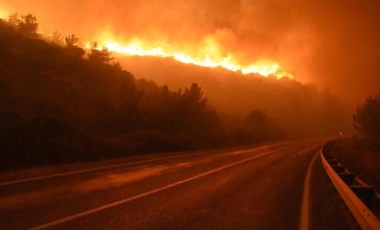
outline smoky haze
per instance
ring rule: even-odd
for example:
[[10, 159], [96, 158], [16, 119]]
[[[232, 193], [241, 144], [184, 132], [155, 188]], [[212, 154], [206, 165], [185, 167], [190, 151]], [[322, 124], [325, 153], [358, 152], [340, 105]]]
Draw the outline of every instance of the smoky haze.
[[76, 33], [82, 41], [95, 40], [106, 31], [121, 40], [133, 37], [141, 37], [149, 41], [164, 40], [184, 49], [193, 49], [211, 38], [219, 43], [224, 54], [231, 53], [246, 62], [266, 59], [276, 61], [285, 69], [295, 75], [296, 80], [306, 83], [315, 83], [322, 89], [327, 88], [339, 97], [351, 110], [363, 101], [365, 97], [380, 91], [380, 70], [377, 65], [380, 58], [380, 2], [373, 0], [357, 1], [353, 0], [339, 1], [308, 1], [294, 0], [290, 1], [210, 0], [140, 0], [136, 1], [114, 0], [68, 0], [64, 1], [54, 0], [47, 2], [43, 0], [0, 0], [0, 7], [8, 12], [31, 13], [39, 17], [41, 31], [48, 33], [57, 30], [64, 34]]

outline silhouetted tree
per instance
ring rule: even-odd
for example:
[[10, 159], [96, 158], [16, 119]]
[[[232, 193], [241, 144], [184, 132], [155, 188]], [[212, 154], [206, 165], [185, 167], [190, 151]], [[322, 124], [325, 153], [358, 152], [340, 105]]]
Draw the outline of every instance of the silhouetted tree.
[[205, 107], [206, 107], [208, 102], [207, 97], [204, 97], [203, 94], [201, 87], [196, 83], [193, 83], [189, 89], [186, 88], [184, 94], [183, 93], [184, 100], [185, 100], [189, 103], [195, 103], [199, 106], [204, 108]]
[[70, 48], [71, 47], [76, 47], [79, 40], [75, 35], [76, 34], [71, 34], [73, 35], [70, 35], [66, 37], [65, 36], [65, 40], [66, 46]]
[[366, 137], [372, 140], [380, 141], [380, 94], [369, 97], [364, 104], [358, 107], [356, 113], [353, 117], [354, 123], [354, 127], [362, 134]]
[[119, 70], [122, 70], [123, 68], [120, 62], [118, 61], [114, 61], [113, 63], [112, 61], [112, 66], [115, 68]]
[[23, 16], [21, 16], [21, 20], [19, 23], [19, 29], [21, 33], [27, 36], [29, 36], [34, 37], [38, 35], [38, 25], [37, 18], [34, 16], [30, 14]]
[[81, 58], [85, 53], [85, 51], [77, 45], [79, 40], [75, 35], [76, 34], [73, 34], [68, 36], [63, 40], [65, 40], [66, 48], [66, 53], [70, 56], [77, 57]]
[[21, 21], [21, 20], [18, 14], [16, 13], [12, 14], [10, 14], [8, 19], [8, 23], [14, 28], [18, 28]]
[[53, 34], [52, 34], [48, 37], [51, 42], [60, 46], [63, 46], [64, 44], [64, 40], [62, 34], [61, 35], [58, 31], [54, 31]]
[[263, 111], [257, 110], [252, 110], [247, 116], [244, 121], [243, 126], [243, 133], [247, 136], [244, 138], [250, 142], [254, 142], [266, 140], [272, 140], [280, 138], [282, 134], [281, 129], [277, 126], [276, 122], [267, 116]]
[[89, 52], [88, 56], [89, 60], [94, 62], [101, 63], [108, 63], [113, 59], [108, 49], [104, 48], [100, 48], [96, 42], [92, 43], [90, 54]]
[[218, 115], [216, 111], [209, 103], [207, 97], [204, 96], [201, 88], [198, 84], [194, 83], [189, 87], [191, 88], [186, 88], [184, 92], [179, 91], [177, 94], [178, 99], [176, 103], [174, 103], [174, 114], [171, 114], [171, 118], [174, 123], [173, 127], [177, 128], [179, 131], [185, 133], [186, 135], [191, 141], [195, 148], [198, 146], [206, 146], [213, 145], [218, 132], [219, 124], [219, 119]]

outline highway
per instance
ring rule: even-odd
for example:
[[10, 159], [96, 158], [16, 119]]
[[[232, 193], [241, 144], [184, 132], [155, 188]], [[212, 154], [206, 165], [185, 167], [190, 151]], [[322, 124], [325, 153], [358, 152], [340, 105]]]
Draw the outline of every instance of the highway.
[[348, 229], [360, 229], [330, 182], [322, 167], [317, 153], [325, 140], [315, 139], [282, 142], [266, 144], [251, 147], [183, 153], [169, 153], [138, 156], [106, 162], [90, 163], [69, 167], [61, 167], [61, 171], [26, 173], [4, 173], [0, 175], [0, 229]]

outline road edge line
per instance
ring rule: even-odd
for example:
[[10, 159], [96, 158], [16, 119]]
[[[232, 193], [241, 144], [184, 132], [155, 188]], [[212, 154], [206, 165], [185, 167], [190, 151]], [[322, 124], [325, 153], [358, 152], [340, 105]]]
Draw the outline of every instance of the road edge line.
[[301, 210], [300, 215], [299, 230], [307, 230], [309, 229], [310, 215], [310, 188], [311, 182], [310, 184], [311, 177], [311, 173], [316, 160], [319, 155], [318, 151], [313, 157], [311, 161], [308, 166], [307, 172], [305, 177], [303, 193], [302, 200]]
[[[68, 172], [58, 173], [42, 176], [33, 177], [29, 178], [21, 179], [17, 180], [0, 182], [0, 187], [5, 186], [36, 181], [53, 178], [79, 174], [90, 172], [100, 171], [102, 170], [121, 167], [141, 164], [155, 162], [164, 160], [168, 160], [185, 157], [191, 156], [191, 153], [184, 153], [180, 155], [175, 155], [171, 156], [148, 160], [144, 160], [132, 162], [128, 162], [108, 165], [97, 167], [84, 169], [80, 170], [76, 170]], [[261, 150], [255, 147], [246, 151], [249, 151], [247, 152], [254, 151], [259, 151]], [[206, 152], [200, 151], [202, 152], [196, 152], [192, 154], [203, 154]], [[286, 145], [278, 149], [285, 149], [289, 146]]]

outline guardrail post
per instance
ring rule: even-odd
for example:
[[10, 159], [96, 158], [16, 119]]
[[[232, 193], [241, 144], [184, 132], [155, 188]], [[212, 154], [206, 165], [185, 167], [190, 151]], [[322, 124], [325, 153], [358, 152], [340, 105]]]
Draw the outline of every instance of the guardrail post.
[[345, 168], [343, 166], [339, 165], [331, 165], [332, 169], [333, 168], [336, 173], [344, 173], [345, 172]]
[[371, 207], [373, 198], [374, 198], [374, 188], [369, 186], [350, 186], [350, 187], [352, 190], [359, 198], [361, 200], [369, 207]]
[[325, 158], [327, 161], [331, 160], [335, 160], [335, 157], [331, 156], [325, 156]]
[[338, 161], [334, 159], [330, 159], [332, 160], [327, 160], [330, 165], [338, 165]]
[[343, 181], [348, 185], [350, 186], [354, 182], [355, 176], [353, 173], [345, 172], [341, 173], [338, 173], [338, 174]]

